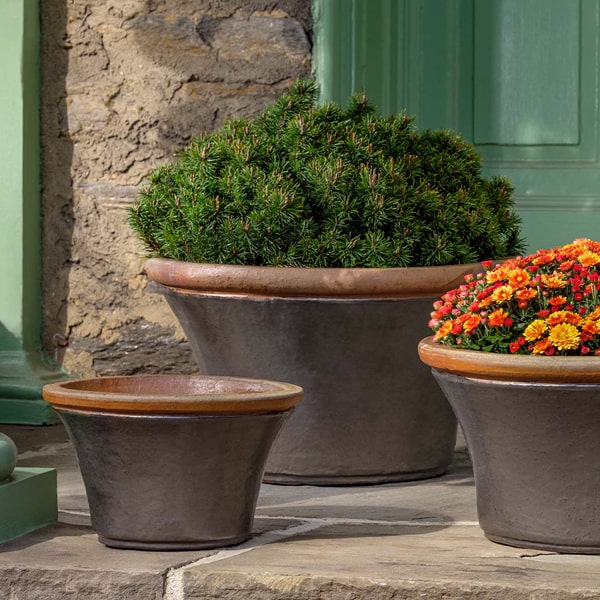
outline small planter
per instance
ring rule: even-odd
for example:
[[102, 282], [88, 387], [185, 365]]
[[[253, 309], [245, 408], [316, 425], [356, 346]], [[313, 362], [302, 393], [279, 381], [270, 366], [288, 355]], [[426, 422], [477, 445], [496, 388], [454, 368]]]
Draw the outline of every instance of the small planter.
[[209, 374], [255, 376], [292, 382], [303, 387], [306, 396], [277, 440], [267, 462], [265, 480], [271, 483], [323, 485], [370, 484], [427, 478], [444, 473], [452, 461], [456, 437], [456, 418], [428, 369], [419, 360], [414, 348], [427, 331], [427, 321], [434, 297], [463, 281], [463, 276], [481, 269], [479, 264], [438, 267], [373, 269], [289, 268], [196, 264], [163, 259], [151, 259], [145, 266], [150, 277], [158, 283], [186, 333], [201, 368]]
[[44, 397], [58, 413], [67, 427], [76, 451], [88, 498], [92, 522], [101, 542], [111, 547], [162, 550], [209, 548], [236, 544], [250, 538], [257, 498], [268, 453], [278, 432], [303, 394], [298, 386], [278, 382], [238, 378], [173, 376], [143, 376], [98, 378], [50, 384], [43, 388]]
[[456, 349], [438, 344], [427, 338], [419, 344], [419, 356], [430, 367], [453, 408], [464, 431], [474, 467], [479, 523], [489, 540], [514, 546], [570, 553], [600, 554], [600, 445], [600, 357], [510, 355]]

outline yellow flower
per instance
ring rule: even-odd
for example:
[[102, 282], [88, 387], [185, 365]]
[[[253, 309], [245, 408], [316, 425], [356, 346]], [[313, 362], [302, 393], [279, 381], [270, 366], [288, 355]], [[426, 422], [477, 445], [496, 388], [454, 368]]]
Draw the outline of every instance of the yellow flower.
[[513, 288], [509, 285], [505, 285], [497, 288], [491, 295], [492, 301], [500, 303], [505, 302], [511, 299], [514, 292]]
[[434, 338], [435, 341], [442, 339], [448, 335], [451, 332], [453, 325], [451, 321], [445, 321], [441, 326], [439, 330], [435, 333]]
[[594, 252], [588, 250], [582, 253], [578, 258], [578, 260], [582, 265], [587, 267], [592, 266], [600, 262], [600, 255]]
[[541, 281], [547, 288], [552, 289], [556, 289], [565, 287], [566, 281], [563, 275], [556, 273], [551, 274], [545, 274], [541, 275]]
[[539, 339], [547, 330], [547, 326], [544, 320], [540, 319], [536, 319], [526, 327], [523, 334], [526, 340], [531, 342]]
[[557, 325], [551, 329], [548, 337], [549, 341], [559, 350], [572, 350], [577, 348], [580, 344], [580, 334], [578, 328], [565, 322], [561, 324]]
[[510, 270], [509, 266], [505, 263], [497, 266], [496, 268], [492, 270], [487, 272], [486, 277], [486, 281], [490, 284], [498, 282], [504, 280]]

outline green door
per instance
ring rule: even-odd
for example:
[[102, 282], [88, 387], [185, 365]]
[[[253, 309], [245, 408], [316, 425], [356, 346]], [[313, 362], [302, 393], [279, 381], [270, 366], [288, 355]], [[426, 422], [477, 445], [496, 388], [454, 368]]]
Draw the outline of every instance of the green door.
[[561, 244], [580, 236], [600, 239], [599, 88], [600, 0], [314, 0], [316, 72], [325, 98], [343, 101], [351, 91], [364, 89], [384, 113], [404, 111], [417, 116], [417, 123], [423, 127], [456, 129], [473, 142], [483, 156], [486, 172], [508, 176], [516, 188], [515, 199], [530, 249]]

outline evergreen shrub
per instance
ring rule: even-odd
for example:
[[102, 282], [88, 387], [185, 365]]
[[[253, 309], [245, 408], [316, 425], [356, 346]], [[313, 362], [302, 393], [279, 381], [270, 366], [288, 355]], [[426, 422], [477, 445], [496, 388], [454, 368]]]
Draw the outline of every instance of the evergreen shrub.
[[519, 219], [513, 210], [512, 187], [505, 178], [481, 176], [481, 160], [473, 146], [458, 135], [447, 131], [418, 131], [408, 116], [379, 117], [365, 96], [353, 95], [345, 109], [334, 103], [317, 106], [318, 86], [312, 81], [297, 81], [290, 90], [253, 120], [231, 119], [220, 130], [198, 137], [171, 163], [157, 168], [129, 213], [129, 221], [150, 255], [195, 262], [254, 265], [324, 267], [394, 267], [440, 265], [501, 258], [523, 252]]

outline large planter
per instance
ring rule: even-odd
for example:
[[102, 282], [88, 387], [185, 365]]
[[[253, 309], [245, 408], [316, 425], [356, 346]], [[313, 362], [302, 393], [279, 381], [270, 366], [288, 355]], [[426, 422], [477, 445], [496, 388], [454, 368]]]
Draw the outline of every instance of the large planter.
[[480, 269], [478, 264], [447, 267], [368, 269], [329, 269], [254, 267], [197, 264], [152, 258], [145, 266], [150, 277], [158, 283], [186, 333], [202, 371], [216, 375], [238, 375], [290, 381], [304, 387], [305, 397], [274, 445], [266, 466], [265, 480], [272, 483], [325, 485], [330, 484], [361, 484], [400, 481], [436, 476], [446, 471], [452, 459], [456, 433], [456, 419], [427, 368], [418, 359], [415, 346], [426, 333], [433, 300], [443, 292], [462, 283], [465, 274]]
[[456, 349], [438, 344], [427, 338], [419, 344], [419, 356], [430, 367], [454, 410], [463, 429], [473, 463], [480, 525], [488, 539], [513, 546], [562, 552], [600, 554], [600, 396], [600, 357], [560, 357], [498, 354]]
[[92, 523], [102, 543], [113, 547], [161, 550], [209, 548], [240, 543], [251, 535], [254, 513], [266, 459], [273, 440], [301, 397], [303, 390], [290, 384], [235, 378], [170, 376], [96, 378], [45, 385], [43, 393], [66, 425], [76, 451], [89, 502]]

